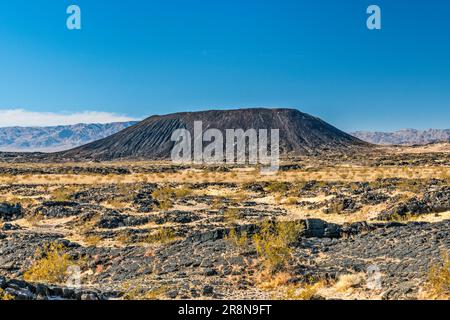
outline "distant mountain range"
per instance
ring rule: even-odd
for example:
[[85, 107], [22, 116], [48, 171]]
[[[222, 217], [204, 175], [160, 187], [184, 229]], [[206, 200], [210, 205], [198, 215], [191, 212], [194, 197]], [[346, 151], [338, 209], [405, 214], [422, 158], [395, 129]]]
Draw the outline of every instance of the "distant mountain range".
[[[72, 149], [108, 137], [139, 123], [135, 121], [103, 124], [82, 124], [45, 127], [14, 127], [0, 128], [0, 151], [19, 152], [57, 152]], [[265, 110], [246, 109], [251, 111], [234, 111], [230, 113], [209, 111], [204, 113], [186, 113], [164, 116], [154, 116], [144, 121], [137, 128], [141, 131], [131, 130], [124, 134], [135, 134], [140, 138], [151, 139], [151, 137], [162, 136], [160, 131], [164, 123], [183, 123], [184, 127], [193, 115], [202, 117], [208, 122], [214, 121], [213, 125], [222, 127], [220, 121], [213, 119], [225, 114], [235, 120], [238, 126], [245, 126], [250, 125], [263, 126], [263, 123], [248, 123], [242, 119], [256, 118], [256, 112], [260, 118], [262, 114], [267, 118], [265, 122], [271, 122], [272, 112]], [[384, 145], [403, 145], [426, 144], [434, 142], [450, 142], [450, 129], [433, 129], [425, 130], [406, 129], [393, 132], [374, 132], [360, 131], [351, 133], [351, 135], [369, 143]], [[299, 140], [287, 148], [299, 149], [305, 148], [311, 152], [314, 148], [314, 144], [311, 139], [321, 136], [321, 132], [313, 132], [319, 126], [323, 126], [330, 135], [325, 141], [339, 137], [347, 141], [351, 141], [342, 132], [330, 126], [319, 119], [296, 111], [285, 111], [289, 109], [278, 109], [277, 116], [283, 115], [286, 121], [297, 122], [290, 130], [297, 130]], [[97, 147], [106, 146], [110, 140], [99, 143]], [[236, 114], [244, 115], [244, 118], [236, 117]], [[231, 125], [230, 120], [226, 120], [227, 126]], [[152, 135], [155, 129], [158, 135]], [[334, 133], [328, 132], [331, 128]]]
[[421, 130], [409, 129], [404, 129], [394, 132], [371, 132], [361, 131], [350, 133], [354, 136], [360, 139], [374, 144], [387, 145], [413, 145], [415, 144], [420, 145], [432, 143], [437, 142], [450, 142], [450, 129], [442, 129], [444, 130], [436, 129]]
[[117, 122], [119, 123], [97, 124], [85, 124], [67, 125], [47, 127], [12, 127], [0, 128], [0, 151], [23, 152], [30, 152], [34, 151], [47, 152], [52, 152], [66, 150], [97, 140], [107, 137], [135, 124], [137, 122]]

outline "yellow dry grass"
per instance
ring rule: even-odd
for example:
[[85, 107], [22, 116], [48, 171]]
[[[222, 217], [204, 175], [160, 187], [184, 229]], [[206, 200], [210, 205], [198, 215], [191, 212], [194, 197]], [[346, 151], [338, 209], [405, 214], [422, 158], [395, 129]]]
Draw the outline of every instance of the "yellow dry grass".
[[[407, 168], [392, 166], [388, 166], [375, 168], [369, 167], [359, 167], [337, 166], [333, 167], [316, 168], [309, 170], [295, 170], [287, 172], [280, 172], [275, 175], [262, 175], [255, 169], [238, 172], [209, 172], [206, 180], [216, 182], [247, 183], [256, 181], [293, 182], [313, 180], [322, 181], [374, 181], [380, 178], [428, 179], [434, 178], [441, 179], [450, 179], [450, 167], [432, 167], [428, 166]], [[204, 182], [205, 178], [202, 171], [183, 171], [185, 172], [165, 173], [135, 173], [123, 175], [115, 174], [102, 175], [97, 174], [22, 174], [13, 176], [9, 175], [0, 175], [0, 184], [29, 184], [52, 185], [67, 185], [118, 184], [116, 183], [129, 184], [140, 183], [149, 181], [159, 183], [193, 183]]]

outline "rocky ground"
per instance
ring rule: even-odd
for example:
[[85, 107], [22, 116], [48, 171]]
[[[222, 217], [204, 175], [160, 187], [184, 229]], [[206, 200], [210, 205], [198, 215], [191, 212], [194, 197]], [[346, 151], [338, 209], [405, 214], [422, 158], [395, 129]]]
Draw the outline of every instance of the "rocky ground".
[[[450, 249], [450, 158], [448, 153], [429, 154], [387, 155], [335, 160], [323, 158], [319, 160], [301, 159], [283, 165], [276, 177], [264, 177], [252, 168], [208, 167], [189, 168], [153, 163], [32, 164], [3, 162], [0, 166], [0, 298], [31, 299], [195, 299], [412, 299], [437, 296], [431, 275], [440, 266], [445, 266], [445, 257]], [[443, 284], [438, 297], [448, 297], [448, 282]]]

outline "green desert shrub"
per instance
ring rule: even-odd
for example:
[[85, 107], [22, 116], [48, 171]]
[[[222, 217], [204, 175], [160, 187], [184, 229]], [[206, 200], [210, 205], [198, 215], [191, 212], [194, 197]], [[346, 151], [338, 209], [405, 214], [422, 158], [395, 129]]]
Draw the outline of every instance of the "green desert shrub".
[[252, 236], [247, 234], [246, 232], [238, 232], [232, 228], [226, 238], [226, 239], [242, 251], [243, 251], [253, 245], [258, 255], [262, 260], [266, 268], [271, 272], [279, 271], [286, 267], [292, 256], [292, 244], [297, 240], [299, 235], [304, 229], [303, 223], [296, 221], [272, 221], [268, 220], [263, 222]]
[[226, 237], [226, 240], [230, 241], [236, 247], [241, 251], [244, 251], [247, 247], [249, 243], [249, 238], [247, 232], [238, 232], [233, 228]]
[[285, 221], [281, 222], [269, 221], [265, 221], [260, 227], [259, 231], [255, 234], [254, 234], [252, 239], [258, 254], [263, 260], [268, 269], [275, 271], [285, 267], [290, 259], [292, 254], [291, 244], [296, 241], [300, 233], [303, 229], [303, 224], [295, 221]]

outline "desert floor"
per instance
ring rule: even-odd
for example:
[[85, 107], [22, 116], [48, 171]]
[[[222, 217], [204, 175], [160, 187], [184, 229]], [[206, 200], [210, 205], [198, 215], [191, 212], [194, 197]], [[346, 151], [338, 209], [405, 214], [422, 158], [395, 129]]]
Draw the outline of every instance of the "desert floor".
[[385, 148], [369, 155], [310, 157], [285, 160], [276, 175], [263, 175], [258, 168], [247, 166], [177, 166], [167, 162], [126, 161], [103, 163], [35, 163], [3, 159], [0, 164], [0, 299], [313, 299], [445, 299], [449, 298], [450, 200], [450, 155], [448, 145], [438, 147]]

